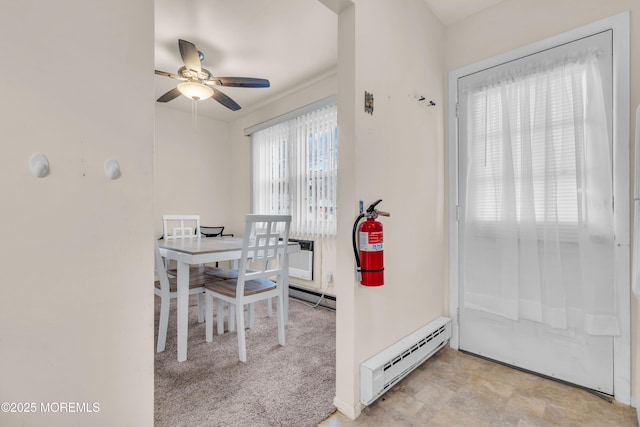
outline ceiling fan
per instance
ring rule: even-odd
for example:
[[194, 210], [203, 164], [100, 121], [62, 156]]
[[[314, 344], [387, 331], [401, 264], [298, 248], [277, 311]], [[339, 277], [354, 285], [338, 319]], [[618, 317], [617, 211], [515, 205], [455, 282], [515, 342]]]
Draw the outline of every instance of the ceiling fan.
[[242, 87], [247, 88], [269, 88], [271, 83], [267, 79], [244, 77], [214, 77], [211, 72], [200, 65], [204, 56], [193, 43], [180, 39], [178, 39], [179, 49], [184, 65], [178, 70], [177, 74], [156, 70], [154, 74], [170, 77], [182, 81], [177, 87], [162, 95], [156, 102], [167, 102], [173, 100], [181, 94], [196, 101], [212, 98], [231, 110], [235, 111], [241, 108], [232, 98], [217, 90], [214, 86]]

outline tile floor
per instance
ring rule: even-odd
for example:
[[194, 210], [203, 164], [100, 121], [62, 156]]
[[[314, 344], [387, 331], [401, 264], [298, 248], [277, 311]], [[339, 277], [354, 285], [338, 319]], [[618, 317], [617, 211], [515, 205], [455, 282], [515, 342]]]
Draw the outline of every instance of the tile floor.
[[338, 412], [318, 425], [324, 427], [370, 426], [378, 427], [425, 426], [555, 426], [639, 426], [635, 409], [617, 402], [610, 403], [595, 395], [586, 391], [514, 369], [445, 347], [371, 405], [365, 408], [357, 420], [353, 421]]

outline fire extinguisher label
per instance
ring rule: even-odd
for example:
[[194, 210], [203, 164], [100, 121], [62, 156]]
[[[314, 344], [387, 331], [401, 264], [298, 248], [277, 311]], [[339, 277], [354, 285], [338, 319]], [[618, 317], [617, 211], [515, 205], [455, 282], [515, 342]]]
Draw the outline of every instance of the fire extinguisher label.
[[360, 251], [372, 252], [383, 251], [383, 232], [359, 232]]

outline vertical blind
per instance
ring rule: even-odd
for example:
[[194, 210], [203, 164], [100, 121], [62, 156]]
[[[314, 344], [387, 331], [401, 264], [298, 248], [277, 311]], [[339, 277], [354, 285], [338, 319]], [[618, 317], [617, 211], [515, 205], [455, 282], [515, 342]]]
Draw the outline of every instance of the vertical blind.
[[299, 236], [318, 237], [336, 236], [338, 146], [337, 105], [334, 103], [263, 129], [252, 134], [252, 169], [253, 173], [252, 192], [253, 213], [268, 214], [292, 214], [291, 233]]

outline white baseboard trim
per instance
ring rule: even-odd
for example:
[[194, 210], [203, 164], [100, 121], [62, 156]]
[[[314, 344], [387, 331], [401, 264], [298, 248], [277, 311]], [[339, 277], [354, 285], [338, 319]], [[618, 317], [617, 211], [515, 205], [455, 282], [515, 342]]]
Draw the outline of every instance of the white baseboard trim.
[[362, 406], [359, 402], [355, 407], [351, 405], [346, 403], [340, 399], [336, 396], [333, 401], [334, 406], [343, 414], [347, 417], [352, 420], [356, 420], [356, 419], [360, 414], [362, 410]]

